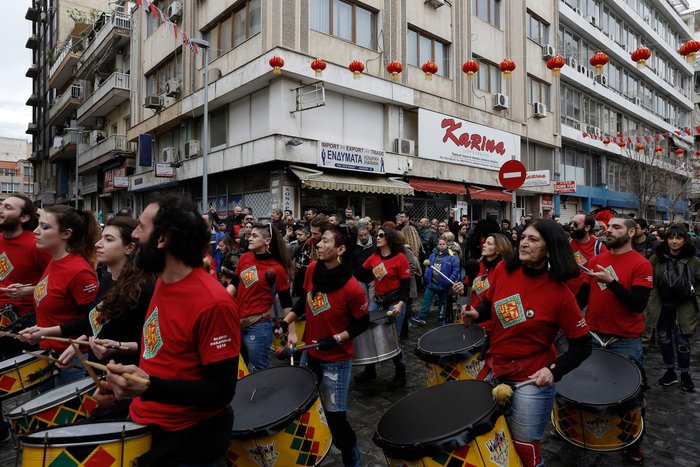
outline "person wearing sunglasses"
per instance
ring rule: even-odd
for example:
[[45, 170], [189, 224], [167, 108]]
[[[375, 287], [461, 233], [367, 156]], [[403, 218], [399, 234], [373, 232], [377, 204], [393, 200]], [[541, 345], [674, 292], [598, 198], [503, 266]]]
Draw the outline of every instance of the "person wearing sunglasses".
[[[372, 274], [374, 281], [375, 295], [369, 306], [370, 315], [381, 308], [391, 312], [399, 335], [405, 316], [405, 305], [410, 293], [410, 279], [411, 275], [410, 266], [404, 250], [404, 239], [400, 232], [386, 226], [382, 226], [377, 233], [375, 252], [361, 265]], [[388, 386], [391, 391], [406, 385], [406, 368], [402, 350], [398, 355], [392, 358], [395, 368], [395, 374]], [[376, 378], [375, 364], [368, 364], [363, 371], [355, 376], [355, 380], [360, 383], [372, 381]]]
[[[237, 265], [232, 282], [235, 288], [235, 298], [239, 305], [241, 324], [242, 344], [247, 352], [247, 362], [251, 371], [267, 368], [269, 364], [269, 350], [272, 343], [274, 307], [277, 294], [284, 313], [276, 318], [282, 318], [291, 311], [292, 301], [290, 292], [289, 277], [293, 270], [293, 264], [289, 252], [279, 231], [271, 224], [252, 224], [248, 242], [248, 251], [241, 256]], [[295, 328], [290, 326], [288, 343], [296, 344]]]

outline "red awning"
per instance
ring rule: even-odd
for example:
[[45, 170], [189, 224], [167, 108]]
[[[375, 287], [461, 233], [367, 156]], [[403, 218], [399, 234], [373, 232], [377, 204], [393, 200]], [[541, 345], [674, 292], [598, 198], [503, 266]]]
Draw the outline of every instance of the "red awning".
[[409, 184], [417, 191], [440, 193], [460, 194], [465, 195], [465, 188], [463, 183], [451, 182], [417, 178], [410, 177], [409, 180]]
[[[463, 195], [465, 191], [464, 183], [452, 182], [418, 178], [409, 178], [409, 184], [417, 191], [440, 193], [458, 194]], [[472, 199], [477, 200], [492, 200], [508, 202], [512, 201], [512, 193], [507, 191], [493, 188], [488, 188], [479, 186], [469, 185], [470, 194]]]

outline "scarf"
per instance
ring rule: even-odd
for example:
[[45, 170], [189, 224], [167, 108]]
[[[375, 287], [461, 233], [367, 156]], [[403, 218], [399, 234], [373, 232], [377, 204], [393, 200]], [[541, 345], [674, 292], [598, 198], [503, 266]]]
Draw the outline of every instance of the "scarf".
[[350, 261], [344, 261], [338, 266], [332, 269], [328, 269], [323, 262], [318, 261], [313, 271], [312, 280], [313, 287], [312, 294], [314, 295], [319, 292], [332, 292], [343, 287], [353, 275], [352, 266]]

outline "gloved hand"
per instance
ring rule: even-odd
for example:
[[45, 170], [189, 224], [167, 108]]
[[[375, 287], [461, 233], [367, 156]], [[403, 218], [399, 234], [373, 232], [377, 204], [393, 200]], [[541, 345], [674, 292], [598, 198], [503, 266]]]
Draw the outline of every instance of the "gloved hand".
[[318, 346], [318, 350], [325, 351], [331, 350], [333, 348], [338, 345], [338, 343], [333, 335], [329, 335], [317, 341]]

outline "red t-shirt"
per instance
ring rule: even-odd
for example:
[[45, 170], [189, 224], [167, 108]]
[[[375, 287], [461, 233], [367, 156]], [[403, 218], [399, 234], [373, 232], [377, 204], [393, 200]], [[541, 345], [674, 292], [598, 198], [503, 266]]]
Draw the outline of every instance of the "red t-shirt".
[[290, 289], [287, 271], [277, 260], [270, 258], [261, 260], [256, 258], [251, 251], [241, 255], [234, 274], [240, 278], [236, 291], [236, 298], [239, 306], [241, 318], [257, 314], [268, 312], [273, 305], [271, 290], [265, 274], [268, 269], [275, 271], [276, 275], [275, 282], [275, 289], [277, 293]]
[[[589, 241], [585, 243], [581, 243], [574, 239], [570, 240], [570, 245], [578, 266], [583, 266], [590, 269], [588, 262], [596, 255], [595, 250], [595, 246], [598, 241], [595, 237], [590, 236]], [[580, 269], [578, 277], [568, 280], [567, 284], [575, 296], [578, 293], [587, 276]], [[601, 242], [599, 250], [601, 254], [608, 251], [607, 247]]]
[[362, 267], [371, 271], [374, 282], [375, 294], [381, 297], [400, 288], [400, 280], [410, 278], [410, 270], [409, 263], [405, 255], [401, 253], [387, 257], [383, 257], [378, 253], [374, 253], [363, 263]]
[[[304, 281], [304, 290], [308, 291], [306, 297], [306, 325], [304, 333], [305, 341], [319, 340], [327, 336], [341, 333], [347, 330], [350, 324], [351, 317], [360, 318], [368, 314], [368, 303], [364, 292], [355, 277], [351, 277], [345, 285], [339, 289], [328, 293], [319, 292], [312, 296], [313, 283], [312, 278], [317, 262], [312, 262], [307, 269]], [[308, 350], [312, 356], [325, 361], [351, 360], [353, 353], [353, 341], [349, 340], [328, 351], [321, 351], [314, 349]]]
[[[139, 367], [149, 374], [160, 378], [195, 381], [203, 379], [203, 366], [238, 356], [240, 347], [240, 326], [237, 306], [221, 285], [201, 268], [196, 268], [179, 282], [166, 284], [158, 278], [144, 322], [141, 347], [143, 351], [140, 360]], [[155, 425], [167, 431], [179, 431], [224, 411], [228, 404], [218, 408], [210, 409], [163, 403], [135, 397], [130, 406], [130, 417], [138, 423]], [[232, 367], [230, 376], [235, 377], [237, 369]]]
[[[78, 306], [92, 303], [96, 298], [99, 286], [95, 271], [83, 257], [74, 253], [70, 253], [58, 261], [52, 259], [48, 265], [41, 279], [35, 287], [34, 296], [36, 311], [37, 325], [41, 327], [50, 327], [64, 324], [86, 316], [87, 311], [82, 315], [78, 310]], [[40, 344], [41, 348], [52, 348], [60, 352], [66, 349], [67, 344], [49, 340], [42, 340]]]
[[493, 358], [493, 368], [495, 376], [517, 381], [527, 380], [530, 375], [554, 362], [556, 353], [553, 343], [557, 333], [561, 328], [567, 338], [577, 338], [586, 334], [589, 330], [585, 320], [582, 316], [574, 296], [565, 284], [554, 281], [548, 273], [533, 277], [525, 275], [520, 267], [511, 273], [506, 271], [504, 261], [496, 266], [491, 286], [482, 297], [492, 303], [492, 330], [490, 336], [490, 352]]
[[[603, 284], [596, 281], [592, 277], [587, 277], [590, 288], [587, 317], [591, 329], [600, 333], [632, 338], [640, 337], [644, 331], [645, 323], [643, 313], [631, 309]], [[614, 254], [606, 252], [596, 256], [589, 261], [591, 271], [598, 271], [597, 266], [600, 265], [610, 270], [615, 278], [624, 288], [631, 290], [633, 286], [641, 286], [653, 288], [653, 269], [649, 261], [634, 250], [621, 254]]]
[[[44, 251], [36, 248], [34, 233], [30, 231], [23, 231], [17, 238], [8, 239], [0, 234], [0, 287], [4, 288], [15, 283], [37, 285], [51, 259], [51, 255]], [[31, 295], [13, 299], [9, 298], [6, 294], [0, 292], [0, 308], [6, 304], [13, 304], [21, 316], [34, 311], [34, 300]]]

